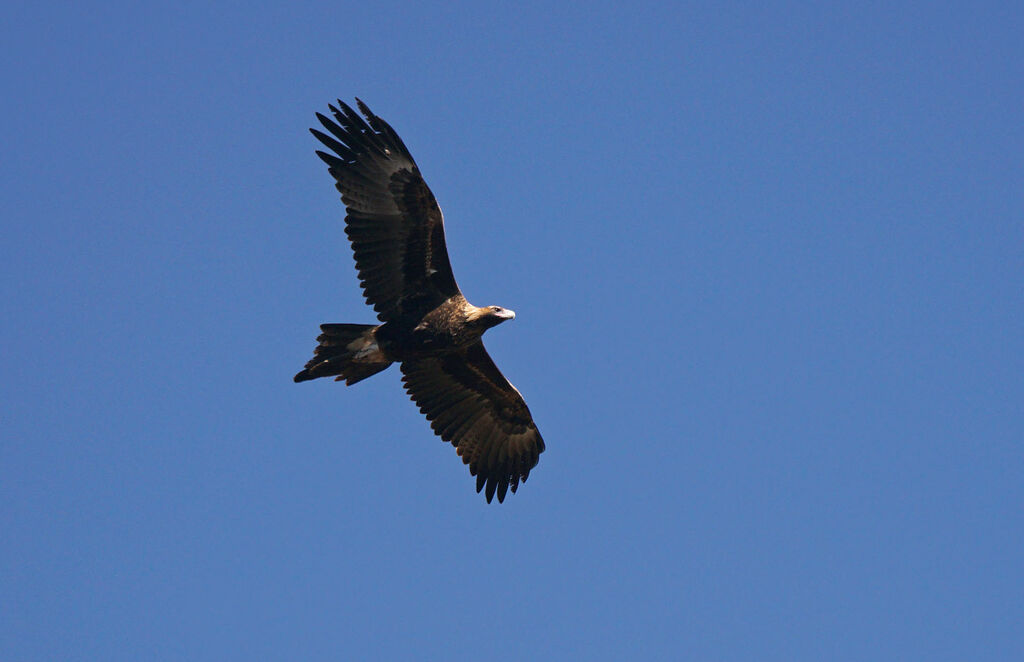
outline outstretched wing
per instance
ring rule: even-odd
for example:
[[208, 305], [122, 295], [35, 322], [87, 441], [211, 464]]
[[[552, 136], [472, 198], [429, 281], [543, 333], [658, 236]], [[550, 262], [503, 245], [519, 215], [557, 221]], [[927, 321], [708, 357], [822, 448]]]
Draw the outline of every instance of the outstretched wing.
[[477, 492], [486, 487], [486, 498], [489, 503], [496, 492], [499, 502], [503, 501], [509, 486], [514, 494], [520, 482], [525, 482], [545, 446], [527, 406], [519, 392], [501, 373], [480, 342], [475, 342], [462, 352], [402, 363], [403, 381], [407, 391], [431, 423], [433, 430], [443, 439], [452, 443], [477, 480]]
[[339, 99], [339, 108], [330, 105], [334, 120], [317, 112], [318, 118], [328, 133], [310, 129], [314, 136], [334, 153], [317, 151], [317, 155], [327, 163], [347, 209], [346, 232], [352, 244], [359, 278], [367, 302], [373, 306], [382, 322], [392, 321], [408, 316], [419, 317], [459, 291], [452, 272], [445, 243], [442, 212], [403, 142], [391, 127], [357, 99], [357, 104], [365, 120]]

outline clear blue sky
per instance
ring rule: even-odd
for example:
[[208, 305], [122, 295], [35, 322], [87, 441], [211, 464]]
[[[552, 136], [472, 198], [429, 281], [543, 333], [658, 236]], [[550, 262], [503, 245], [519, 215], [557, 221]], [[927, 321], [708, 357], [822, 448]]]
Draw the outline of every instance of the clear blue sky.
[[[1015, 3], [870, 3], [842, 9], [809, 4], [549, 3], [12, 3], [0, 18], [3, 137], [0, 362], [0, 658], [7, 660], [1000, 660], [1024, 660], [1024, 11]], [[297, 385], [290, 378], [308, 360], [320, 322], [370, 322], [342, 229], [343, 208], [307, 129], [328, 101], [361, 97], [402, 135], [444, 209], [454, 271], [471, 302], [513, 307], [518, 319], [487, 334], [488, 349], [526, 397], [549, 446], [527, 484], [502, 505], [487, 505], [451, 447], [434, 437], [391, 370], [350, 389], [326, 380]]]

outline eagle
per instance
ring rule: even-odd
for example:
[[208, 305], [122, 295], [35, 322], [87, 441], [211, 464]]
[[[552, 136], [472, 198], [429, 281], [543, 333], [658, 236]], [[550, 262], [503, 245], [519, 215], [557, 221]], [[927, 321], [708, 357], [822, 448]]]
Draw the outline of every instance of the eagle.
[[515, 317], [514, 311], [498, 306], [475, 307], [466, 300], [454, 278], [446, 245], [442, 212], [406, 146], [392, 127], [356, 98], [362, 117], [343, 101], [328, 106], [334, 119], [315, 113], [326, 132], [310, 128], [313, 135], [330, 151], [315, 152], [327, 165], [346, 208], [345, 231], [351, 243], [360, 285], [380, 324], [323, 323], [313, 357], [294, 378], [295, 383], [328, 376], [352, 385], [399, 363], [404, 387], [438, 436], [452, 444], [490, 503], [496, 494], [499, 502], [526, 480], [546, 447], [523, 397], [496, 366], [482, 343], [483, 332]]

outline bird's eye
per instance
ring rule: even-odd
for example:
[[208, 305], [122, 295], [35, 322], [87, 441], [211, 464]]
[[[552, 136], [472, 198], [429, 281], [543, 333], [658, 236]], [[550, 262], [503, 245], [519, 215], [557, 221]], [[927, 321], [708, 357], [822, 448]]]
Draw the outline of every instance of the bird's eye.
[[494, 306], [493, 305], [492, 310], [497, 313], [502, 311], [502, 308], [498, 306]]

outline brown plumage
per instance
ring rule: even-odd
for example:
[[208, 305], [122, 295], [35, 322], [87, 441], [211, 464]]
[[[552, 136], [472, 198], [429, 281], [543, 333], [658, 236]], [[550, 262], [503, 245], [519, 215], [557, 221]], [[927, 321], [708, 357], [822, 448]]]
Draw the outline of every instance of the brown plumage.
[[520, 482], [525, 482], [545, 446], [525, 402], [516, 388], [503, 376], [484, 348], [481, 336], [488, 329], [514, 317], [514, 312], [495, 306], [475, 307], [465, 299], [454, 280], [447, 252], [442, 213], [409, 152], [394, 130], [356, 99], [365, 120], [344, 103], [330, 107], [334, 119], [316, 114], [327, 133], [311, 128], [312, 133], [334, 153], [316, 152], [326, 162], [347, 209], [346, 232], [352, 244], [359, 278], [367, 302], [374, 307], [381, 325], [324, 324], [313, 357], [295, 377], [296, 383], [330, 375], [351, 385], [399, 362], [405, 388], [441, 438], [452, 443], [490, 502], [496, 493], [500, 503], [510, 487], [514, 494]]

